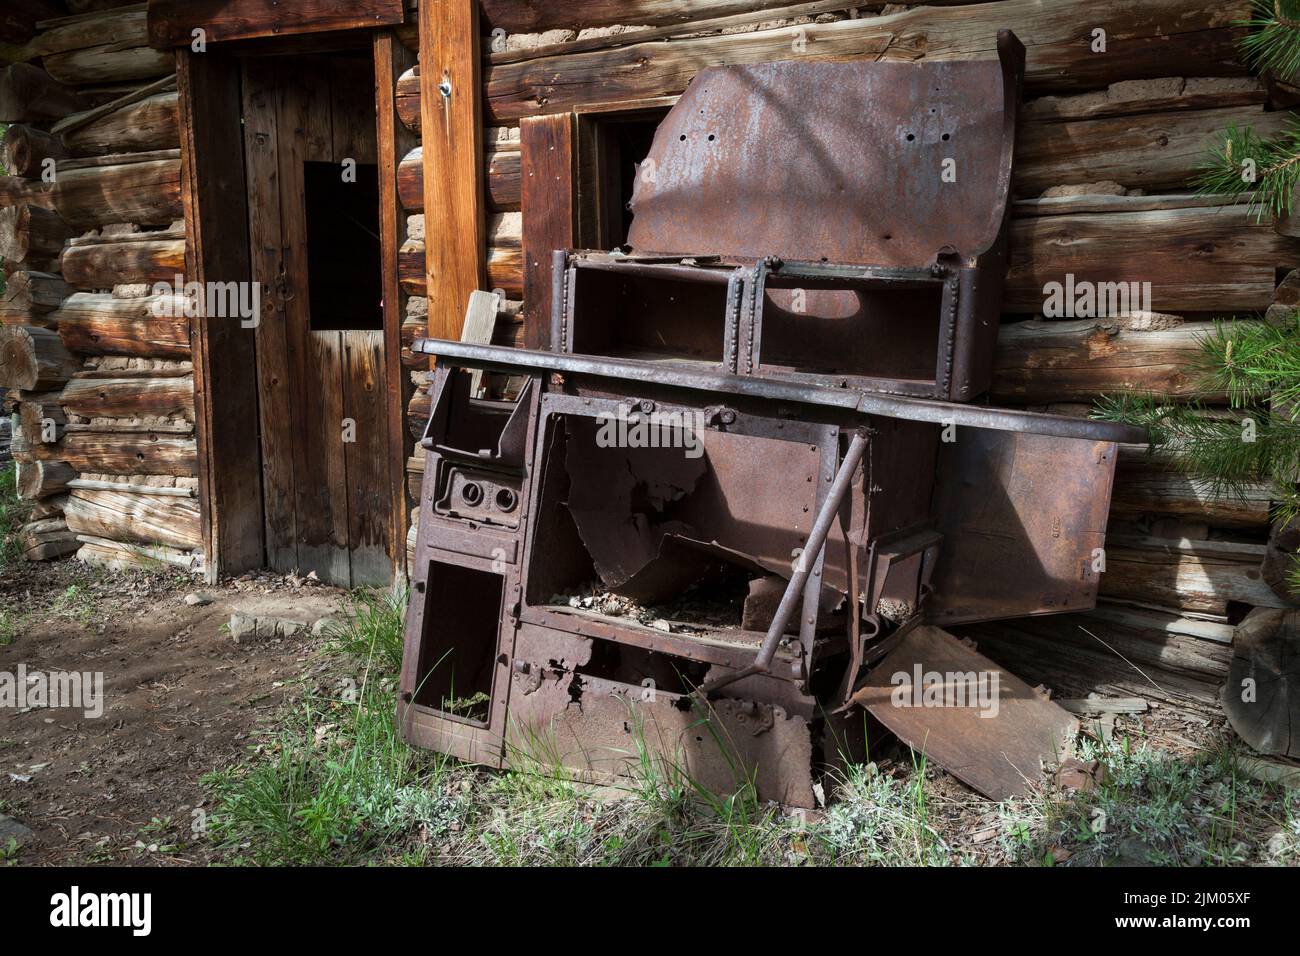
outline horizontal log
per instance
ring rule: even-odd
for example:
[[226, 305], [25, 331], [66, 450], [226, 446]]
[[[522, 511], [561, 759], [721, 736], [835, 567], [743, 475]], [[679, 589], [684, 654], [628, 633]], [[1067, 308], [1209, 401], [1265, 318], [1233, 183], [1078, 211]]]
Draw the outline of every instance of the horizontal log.
[[23, 436], [28, 443], [56, 443], [66, 431], [67, 417], [62, 407], [57, 401], [58, 393], [47, 393], [38, 399], [34, 396], [26, 396], [18, 408], [18, 415]]
[[89, 228], [112, 223], [135, 223], [143, 225], [169, 225], [183, 216], [180, 189], [180, 159], [161, 159], [147, 162], [126, 162], [120, 164], [59, 171], [53, 194], [53, 206], [67, 222], [78, 227]]
[[73, 489], [65, 506], [64, 515], [70, 529], [77, 533], [116, 541], [167, 545], [182, 548], [196, 548], [202, 545], [198, 499], [170, 496], [147, 495], [105, 490]]
[[16, 47], [28, 43], [36, 33], [36, 22], [61, 15], [63, 10], [56, 0], [19, 0], [7, 5], [0, 13], [0, 44], [8, 44]]
[[188, 358], [190, 354], [190, 337], [189, 320], [184, 313], [185, 298], [174, 294], [121, 299], [106, 294], [76, 293], [68, 298], [53, 315], [57, 318], [59, 334], [69, 349], [80, 354], [101, 355], [108, 354], [165, 358]]
[[1184, 110], [1209, 110], [1240, 106], [1263, 105], [1269, 99], [1264, 82], [1254, 77], [1165, 77], [1153, 79], [1125, 81], [1112, 84], [1105, 89], [1071, 96], [1046, 96], [1024, 102], [1020, 118], [1029, 123], [1095, 119], [1161, 111]]
[[1182, 522], [1201, 522], [1213, 528], [1237, 528], [1260, 532], [1268, 530], [1273, 490], [1265, 483], [1251, 483], [1241, 489], [1241, 496], [1215, 492], [1212, 481], [1191, 476], [1137, 448], [1121, 446], [1111, 500], [1110, 518], [1132, 522], [1167, 518]]
[[160, 49], [190, 45], [194, 29], [202, 29], [208, 42], [271, 37], [284, 33], [297, 34], [368, 29], [386, 25], [401, 24], [406, 16], [404, 0], [350, 0], [346, 3], [299, 0], [286, 10], [277, 0], [154, 0], [149, 5], [149, 42]]
[[145, 4], [135, 4], [129, 9], [100, 10], [84, 14], [60, 18], [54, 23], [42, 23], [43, 30], [31, 45], [33, 54], [42, 57], [109, 44], [132, 46], [148, 45]]
[[174, 55], [169, 51], [156, 50], [144, 45], [127, 46], [119, 43], [106, 43], [44, 57], [43, 64], [51, 76], [60, 82], [74, 86], [113, 84], [152, 79], [172, 72], [174, 68]]
[[80, 364], [63, 344], [58, 333], [42, 328], [6, 325], [0, 327], [0, 388], [19, 389], [26, 391], [45, 391], [59, 387], [76, 371]]
[[0, 318], [48, 313], [59, 305], [72, 291], [59, 275], [36, 271], [16, 271], [8, 277], [4, 288], [0, 295]]
[[1285, 606], [1262, 579], [1260, 565], [1266, 549], [1264, 545], [1225, 541], [1120, 536], [1108, 535], [1105, 545], [1105, 572], [1101, 577], [1100, 594], [1113, 600], [1123, 600], [1137, 605], [1176, 608], [1181, 611], [1222, 616], [1227, 614], [1229, 601], [1267, 607]]
[[61, 140], [47, 132], [24, 124], [14, 124], [5, 131], [3, 142], [3, 159], [1, 163], [9, 174], [25, 177], [39, 178], [47, 160], [57, 161], [66, 157], [68, 153]]
[[[507, 296], [519, 298], [523, 291], [522, 268], [522, 250], [514, 246], [493, 246], [488, 249], [487, 264], [487, 283], [491, 290], [502, 290]], [[400, 248], [398, 258], [399, 279], [402, 289], [410, 295], [422, 296], [427, 294], [425, 247], [423, 240], [408, 239]]]
[[112, 481], [78, 478], [68, 482], [69, 490], [79, 489], [100, 490], [137, 494], [192, 498], [196, 496], [196, 488], [158, 485], [127, 481]]
[[420, 90], [418, 67], [412, 67], [399, 76], [395, 86], [395, 108], [401, 122], [412, 132], [419, 136], [421, 131]]
[[1210, 322], [1189, 322], [1162, 329], [1144, 330], [1129, 327], [1130, 318], [1033, 321], [1007, 323], [1000, 328], [994, 366], [992, 396], [997, 403], [1036, 404], [1075, 401], [1089, 402], [1100, 394], [1130, 391], [1149, 392], [1167, 396], [1221, 399], [1222, 394], [1202, 390], [1202, 378], [1193, 366], [1203, 353], [1201, 341], [1215, 326]]
[[[490, 209], [498, 212], [519, 210], [521, 201], [520, 154], [517, 149], [489, 149], [486, 155], [486, 185]], [[422, 148], [418, 146], [406, 155], [399, 164], [397, 182], [399, 199], [407, 213], [421, 213], [424, 206]]]
[[20, 531], [18, 541], [25, 560], [32, 561], [53, 560], [75, 552], [80, 546], [74, 533], [70, 531], [63, 517], [45, 519], [24, 525]]
[[[1027, 681], [1045, 684], [1059, 693], [1095, 692], [1108, 696], [1133, 696], [1219, 716], [1218, 690], [1227, 672], [1230, 651], [1225, 642], [1203, 639], [1193, 633], [1201, 622], [1164, 610], [1120, 607], [1102, 604], [1092, 612], [1037, 617], [962, 626], [953, 630], [976, 641], [980, 650]], [[1230, 642], [1232, 627], [1215, 625], [1226, 629]]]
[[[1189, 9], [1182, 0], [1095, 0], [1088, 9], [1089, 22], [1105, 26], [1110, 47], [1106, 56], [1092, 52], [1088, 30], [1081, 30], [1076, 0], [999, 0], [967, 6], [937, 8], [921, 6], [882, 16], [801, 25], [799, 31], [806, 45], [800, 58], [823, 59], [870, 56], [891, 60], [940, 59], [994, 56], [997, 32], [1003, 28], [1014, 30], [1027, 49], [1026, 86], [1043, 92], [1086, 89], [1124, 80], [1176, 76], [1194, 62], [1200, 75], [1245, 75], [1233, 45], [1241, 30], [1233, 25], [1250, 14], [1249, 0]], [[694, 74], [706, 66], [761, 62], [790, 58], [794, 34], [789, 26], [750, 32], [645, 43], [489, 66], [485, 71], [484, 105], [490, 118], [500, 123], [530, 115], [559, 112], [583, 104], [644, 99], [681, 92]]]
[[194, 419], [194, 385], [193, 376], [142, 378], [71, 378], [58, 398], [66, 412], [87, 418], [133, 418], [137, 417]]
[[26, 455], [29, 460], [63, 460], [81, 473], [103, 473], [121, 475], [166, 475], [191, 477], [197, 475], [197, 448], [194, 438], [174, 436], [156, 432], [139, 433], [79, 432], [68, 431], [57, 445], [32, 445]]
[[1002, 308], [1009, 313], [1039, 313], [1043, 310], [1047, 283], [1064, 283], [1071, 273], [1077, 282], [1104, 283], [1150, 282], [1152, 309], [1163, 312], [1217, 312], [1263, 310], [1272, 302], [1276, 268], [1297, 260], [1300, 246], [1276, 234], [1268, 222], [1260, 223], [1244, 205], [1020, 218], [1011, 222], [1009, 264]]
[[15, 63], [0, 69], [0, 123], [20, 123], [45, 122], [85, 109], [91, 105], [82, 94], [55, 79], [45, 70], [28, 63]]
[[19, 497], [25, 500], [35, 500], [47, 498], [61, 493], [67, 490], [69, 482], [77, 477], [78, 472], [65, 462], [52, 460], [46, 461], [16, 462], [16, 483]]
[[129, 104], [86, 124], [61, 134], [63, 141], [70, 154], [77, 156], [103, 155], [180, 148], [178, 93], [171, 91], [157, 94], [135, 103]]
[[790, 0], [716, 0], [703, 4], [690, 0], [588, 0], [579, 6], [559, 0], [533, 0], [524, 4], [513, 0], [480, 0], [480, 5], [488, 31], [499, 28], [511, 33], [543, 32], [554, 29], [576, 29], [625, 24], [644, 25], [685, 24], [702, 18], [733, 15], [790, 6]]
[[59, 214], [40, 206], [25, 203], [0, 209], [0, 259], [15, 263], [31, 263], [44, 262], [58, 257], [66, 240], [71, 236], [72, 230]]
[[204, 566], [202, 552], [194, 552], [163, 546], [131, 544], [111, 541], [86, 535], [78, 535], [77, 539], [83, 544], [76, 554], [78, 561], [115, 570], [128, 570], [134, 568], [156, 569], [160, 564], [178, 568], [191, 573], [202, 573]]
[[10, 207], [24, 203], [49, 209], [52, 202], [52, 185], [42, 181], [15, 176], [0, 176], [0, 207]]
[[148, 232], [90, 242], [74, 242], [66, 246], [61, 254], [60, 267], [65, 281], [75, 288], [86, 290], [107, 289], [119, 284], [152, 284], [160, 282], [174, 282], [175, 276], [185, 272], [185, 240], [183, 231]]
[[1129, 189], [1164, 190], [1188, 188], [1215, 146], [1221, 146], [1224, 130], [1231, 125], [1252, 127], [1261, 136], [1271, 138], [1293, 124], [1293, 116], [1287, 111], [1265, 112], [1262, 106], [1170, 112], [1053, 123], [1030, 122], [1021, 124], [1017, 144], [1014, 190], [1018, 196], [1034, 196], [1053, 186], [1113, 181]]

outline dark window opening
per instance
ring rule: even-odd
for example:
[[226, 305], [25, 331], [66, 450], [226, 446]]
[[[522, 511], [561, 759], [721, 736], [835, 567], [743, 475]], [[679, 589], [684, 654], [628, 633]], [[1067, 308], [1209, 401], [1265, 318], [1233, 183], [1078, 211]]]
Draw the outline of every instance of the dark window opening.
[[307, 228], [310, 328], [315, 331], [344, 330], [383, 330], [381, 246], [379, 232], [379, 198], [378, 165], [358, 162], [355, 167], [355, 181], [345, 180], [345, 165], [331, 162], [304, 162], [304, 200]]
[[629, 205], [636, 182], [638, 166], [649, 153], [657, 127], [667, 111], [657, 109], [608, 115], [590, 114], [582, 117], [584, 125], [580, 148], [586, 152], [579, 162], [583, 182], [581, 188], [589, 194], [581, 207], [594, 213], [595, 221], [581, 224], [581, 243], [584, 247], [608, 250], [625, 245], [633, 217]]

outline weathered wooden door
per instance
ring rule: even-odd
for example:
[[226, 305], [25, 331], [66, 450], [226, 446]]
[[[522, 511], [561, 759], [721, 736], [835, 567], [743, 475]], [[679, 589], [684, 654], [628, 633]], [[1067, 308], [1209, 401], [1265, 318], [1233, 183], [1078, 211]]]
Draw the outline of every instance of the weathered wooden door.
[[373, 65], [369, 56], [248, 57], [243, 66], [244, 135], [249, 205], [252, 274], [261, 291], [261, 320], [256, 332], [261, 457], [268, 566], [277, 570], [316, 571], [322, 580], [345, 586], [389, 583], [393, 575], [389, 528], [393, 511], [386, 431]]

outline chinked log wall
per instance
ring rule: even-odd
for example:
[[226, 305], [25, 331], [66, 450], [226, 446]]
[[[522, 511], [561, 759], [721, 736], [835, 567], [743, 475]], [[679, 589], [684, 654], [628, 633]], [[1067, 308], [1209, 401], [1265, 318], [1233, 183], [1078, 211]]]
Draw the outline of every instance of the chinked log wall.
[[[1273, 108], [1264, 82], [1250, 75], [1236, 51], [1249, 0], [998, 0], [982, 3], [945, 2], [911, 8], [751, 0], [691, 4], [673, 0], [625, 0], [582, 4], [481, 0], [483, 168], [488, 286], [505, 293], [495, 341], [522, 345], [527, 262], [548, 260], [546, 248], [530, 249], [530, 225], [543, 215], [522, 205], [531, 165], [519, 133], [521, 120], [573, 112], [665, 106], [703, 66], [803, 57], [833, 59], [855, 56], [900, 60], [993, 56], [997, 29], [1012, 28], [1027, 47], [1026, 99], [1019, 130], [1009, 272], [993, 396], [996, 402], [1084, 415], [1099, 394], [1128, 389], [1222, 404], [1223, 396], [1203, 393], [1191, 365], [1211, 318], [1263, 312], [1274, 303], [1278, 277], [1300, 264], [1300, 246], [1240, 207], [1195, 196], [1190, 183], [1223, 129], [1237, 123], [1270, 136], [1290, 122], [1290, 111]], [[1073, 656], [1109, 653], [1079, 631], [1083, 625], [1141, 656], [1141, 647], [1171, 647], [1174, 637], [1207, 647], [1178, 699], [1212, 700], [1239, 606], [1282, 602], [1260, 580], [1259, 566], [1269, 529], [1269, 499], [1263, 486], [1241, 501], [1218, 499], [1204, 483], [1151, 463], [1138, 448], [1121, 454], [1102, 591], [1111, 606], [1081, 617], [1043, 619], [1030, 630], [1072, 634]], [[1151, 282], [1150, 313], [1083, 319], [1043, 318], [1046, 283], [1065, 282], [1068, 273], [1081, 282]], [[424, 158], [417, 148], [400, 166], [400, 196], [414, 223], [400, 261], [403, 286], [418, 297], [426, 280], [422, 224]], [[398, 113], [414, 133], [421, 132], [420, 77], [412, 70], [397, 85]], [[408, 409], [411, 431], [418, 434], [428, 416], [427, 375], [411, 360], [417, 390]], [[443, 321], [426, 318], [416, 297], [406, 330], [408, 340]], [[423, 465], [417, 451], [408, 464], [410, 492], [417, 493]], [[1105, 29], [1106, 50], [1095, 53], [1091, 43], [1094, 29]]]
[[148, 48], [144, 3], [40, 21], [26, 42], [0, 51], [11, 64], [0, 71], [0, 122], [11, 123], [0, 158], [7, 174], [0, 187], [0, 239], [7, 285], [0, 303], [0, 386], [7, 386], [20, 495], [36, 506], [22, 539], [27, 557], [41, 560], [75, 552], [84, 559], [118, 566], [162, 562], [193, 570], [202, 566], [189, 321], [180, 297], [152, 295], [152, 286], [184, 272], [185, 231], [180, 195], [180, 142], [172, 55]]

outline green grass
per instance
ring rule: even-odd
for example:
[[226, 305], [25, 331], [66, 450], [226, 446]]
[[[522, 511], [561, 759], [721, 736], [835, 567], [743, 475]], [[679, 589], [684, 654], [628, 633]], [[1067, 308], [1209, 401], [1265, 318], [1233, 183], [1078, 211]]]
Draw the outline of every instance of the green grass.
[[[1044, 865], [1297, 863], [1300, 859], [1300, 797], [1247, 779], [1229, 749], [1190, 759], [1126, 741], [1083, 745], [1082, 757], [1098, 759], [1110, 771], [1104, 784], [1088, 794], [1051, 792], [1031, 799], [997, 804], [936, 784], [941, 774], [918, 756], [884, 771], [874, 763], [848, 764], [825, 783], [832, 797], [830, 808], [807, 819], [760, 800], [753, 781], [737, 769], [731, 793], [713, 794], [692, 777], [678, 756], [648, 740], [638, 701], [628, 703], [632, 741], [628, 776], [616, 786], [590, 786], [563, 767], [557, 742], [541, 733], [518, 734], [509, 771], [490, 771], [405, 745], [394, 720], [404, 599], [358, 592], [348, 615], [328, 631], [327, 647], [345, 673], [324, 682], [348, 691], [318, 690], [298, 700], [242, 763], [204, 778], [214, 798], [208, 833], [227, 861], [268, 865], [331, 864], [575, 866], [764, 865], [961, 865], [989, 861]], [[726, 755], [729, 750], [705, 712], [696, 717]], [[989, 822], [992, 840], [973, 841], [976, 817]]]
[[13, 562], [21, 559], [21, 550], [18, 539], [18, 533], [30, 513], [30, 506], [17, 497], [15, 464], [11, 461], [0, 467], [0, 573]]

